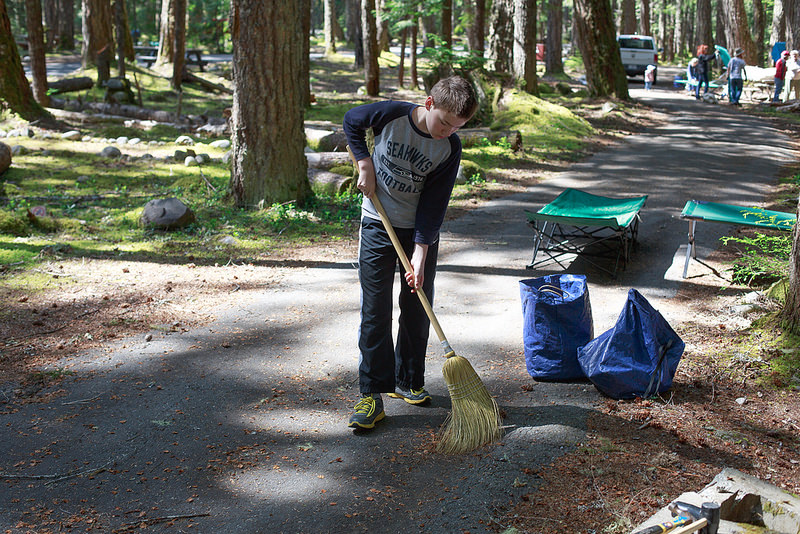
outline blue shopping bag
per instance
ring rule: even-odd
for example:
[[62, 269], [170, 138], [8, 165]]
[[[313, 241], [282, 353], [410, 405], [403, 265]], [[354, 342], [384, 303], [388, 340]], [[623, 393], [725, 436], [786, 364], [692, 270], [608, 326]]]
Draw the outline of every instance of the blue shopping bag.
[[664, 392], [671, 388], [674, 375], [685, 347], [684, 343], [658, 311], [635, 289], [630, 289], [626, 303], [614, 327], [600, 335], [579, 350], [579, 362], [585, 374], [601, 392], [615, 399], [647, 398], [653, 395]]
[[552, 275], [520, 281], [520, 293], [522, 302], [524, 351], [527, 370], [532, 377], [538, 380], [565, 381], [586, 379], [578, 361], [578, 348], [589, 342], [593, 337], [593, 324], [586, 277], [582, 275], [562, 274], [564, 275]]

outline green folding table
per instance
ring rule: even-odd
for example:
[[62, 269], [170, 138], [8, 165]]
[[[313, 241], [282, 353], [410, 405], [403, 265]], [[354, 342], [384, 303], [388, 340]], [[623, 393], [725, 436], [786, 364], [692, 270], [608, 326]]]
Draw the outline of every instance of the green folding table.
[[[647, 195], [630, 198], [614, 198], [595, 195], [576, 189], [568, 188], [552, 201], [536, 212], [525, 210], [529, 225], [534, 231], [532, 261], [526, 268], [531, 269], [545, 263], [554, 262], [565, 268], [566, 255], [579, 255], [591, 264], [615, 276], [621, 261], [625, 265], [629, 260], [631, 246], [636, 240], [641, 211], [647, 199]], [[599, 263], [604, 259], [614, 260], [614, 269], [609, 269], [606, 262]], [[537, 257], [541, 252], [543, 256], [537, 262]]]
[[763, 209], [703, 201], [691, 200], [686, 203], [680, 217], [689, 220], [688, 244], [683, 275], [685, 279], [687, 275], [689, 262], [692, 257], [696, 258], [695, 236], [696, 222], [704, 221], [756, 227], [774, 230], [791, 231], [796, 221], [796, 214]]

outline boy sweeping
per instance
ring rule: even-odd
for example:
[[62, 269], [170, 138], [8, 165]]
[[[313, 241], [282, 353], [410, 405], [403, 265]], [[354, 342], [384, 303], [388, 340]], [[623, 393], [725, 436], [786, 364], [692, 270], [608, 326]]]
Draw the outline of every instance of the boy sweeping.
[[[406, 102], [384, 101], [356, 107], [345, 114], [343, 127], [359, 170], [358, 188], [364, 195], [360, 233], [359, 274], [361, 289], [361, 322], [359, 330], [359, 385], [361, 396], [348, 423], [348, 427], [370, 429], [385, 416], [381, 392], [413, 404], [427, 403], [432, 398], [424, 388], [425, 358], [430, 322], [413, 290], [421, 287], [432, 303], [434, 294], [433, 285], [437, 263], [439, 232], [456, 178], [461, 156], [461, 143], [455, 132], [469, 120], [478, 107], [471, 83], [460, 77], [454, 76], [438, 81], [422, 106]], [[410, 261], [412, 272], [401, 271], [406, 284], [402, 284], [399, 299], [398, 338], [395, 345], [392, 338], [393, 281], [398, 263], [397, 254], [372, 202], [373, 195], [377, 195]], [[374, 134], [374, 153], [370, 155], [366, 141], [366, 131], [371, 128]]]

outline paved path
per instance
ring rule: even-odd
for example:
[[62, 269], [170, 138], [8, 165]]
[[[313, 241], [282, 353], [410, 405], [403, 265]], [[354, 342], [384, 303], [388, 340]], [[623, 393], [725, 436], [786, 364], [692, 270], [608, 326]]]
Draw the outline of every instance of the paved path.
[[[65, 391], [49, 403], [10, 404], [10, 392], [1, 392], [0, 473], [26, 478], [4, 478], [0, 495], [0, 530], [24, 531], [23, 524], [41, 525], [42, 510], [57, 524], [90, 519], [104, 532], [150, 520], [158, 531], [169, 516], [193, 516], [176, 520], [175, 531], [230, 533], [255, 532], [484, 532], [494, 512], [537, 486], [536, 470], [575, 446], [584, 437], [586, 417], [601, 398], [591, 385], [535, 383], [526, 373], [522, 354], [518, 280], [545, 273], [525, 271], [531, 244], [522, 209], [541, 206], [569, 186], [609, 195], [650, 194], [640, 229], [640, 245], [630, 266], [615, 282], [604, 275], [589, 275], [596, 334], [612, 325], [630, 287], [636, 287], [669, 318], [670, 298], [682, 282], [678, 278], [687, 225], [676, 218], [687, 199], [700, 197], [724, 202], [757, 203], [775, 176], [780, 160], [792, 157], [789, 141], [768, 123], [723, 106], [702, 105], [666, 89], [632, 94], [650, 101], [670, 116], [665, 122], [516, 195], [446, 225], [434, 308], [455, 349], [470, 360], [504, 409], [507, 434], [502, 443], [469, 455], [445, 458], [430, 451], [430, 440], [450, 410], [437, 343], [431, 343], [427, 386], [435, 396], [431, 406], [419, 408], [386, 398], [388, 418], [371, 433], [355, 434], [344, 425], [356, 395], [358, 292], [354, 258], [317, 267], [274, 269], [279, 282], [221, 315], [216, 323], [186, 333], [158, 334], [152, 342], [129, 340], [66, 363], [78, 373], [57, 385]], [[698, 239], [701, 257], [713, 248], [725, 226], [705, 224]]]

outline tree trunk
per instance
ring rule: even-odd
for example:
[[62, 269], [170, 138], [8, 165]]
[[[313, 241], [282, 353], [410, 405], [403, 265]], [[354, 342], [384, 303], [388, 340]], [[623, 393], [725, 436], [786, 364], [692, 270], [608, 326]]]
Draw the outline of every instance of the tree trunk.
[[51, 118], [50, 114], [34, 99], [33, 93], [24, 72], [18, 50], [13, 36], [5, 2], [0, 0], [0, 55], [3, 59], [0, 63], [0, 94], [5, 104], [10, 109], [28, 121], [45, 118]]
[[362, 0], [362, 21], [363, 43], [365, 70], [365, 83], [367, 95], [372, 96], [378, 96], [380, 84], [379, 77], [379, 67], [378, 58], [380, 54], [378, 47], [376, 21], [374, 14], [375, 8], [375, 0]]
[[636, 19], [635, 0], [621, 0], [621, 9], [620, 34], [632, 34], [636, 33]]
[[727, 15], [726, 22], [729, 30], [725, 32], [729, 37], [728, 42], [734, 44], [739, 48], [744, 49], [744, 59], [748, 65], [755, 65], [758, 61], [758, 55], [752, 33], [750, 31], [750, 25], [747, 20], [747, 14], [744, 9], [744, 0], [722, 0], [724, 11]]
[[302, 31], [301, 44], [303, 49], [301, 58], [300, 83], [301, 99], [304, 109], [309, 107], [311, 103], [310, 70], [310, 46], [311, 24], [311, 0], [296, 0], [300, 3]]
[[33, 83], [33, 93], [34, 97], [38, 103], [45, 107], [49, 105], [49, 97], [47, 93], [47, 74], [44, 41], [44, 34], [42, 26], [42, 12], [40, 0], [25, 0], [28, 37], [28, 49], [31, 65], [31, 72]]
[[800, 26], [800, 0], [784, 0], [784, 10], [786, 18], [786, 37], [787, 49], [796, 49], [800, 48]]
[[490, 70], [496, 73], [509, 73], [512, 69], [513, 32], [513, 0], [493, 0], [492, 4], [489, 29], [489, 56]]
[[[795, 224], [792, 233], [792, 247], [789, 268], [789, 285], [782, 313], [783, 327], [794, 335], [800, 335], [800, 224]], [[798, 221], [800, 221], [800, 198], [797, 209]]]
[[46, 52], [52, 51], [55, 47], [57, 36], [58, 12], [58, 0], [43, 0], [41, 11], [44, 17], [45, 29], [46, 27], [44, 44]]
[[[678, 55], [682, 54], [685, 49], [685, 15], [685, 0], [677, 0], [675, 7], [674, 32], [675, 32], [674, 41], [674, 46], [675, 54]], [[662, 46], [665, 43], [661, 42]]]
[[408, 27], [403, 27], [401, 34], [400, 59], [398, 69], [398, 84], [400, 88], [404, 87], [405, 56], [407, 40], [408, 32]]
[[651, 35], [650, 6], [650, 0], [641, 0], [640, 30], [640, 34], [649, 36]]
[[564, 73], [562, 57], [562, 42], [563, 36], [562, 32], [563, 20], [563, 0], [549, 0], [548, 5], [547, 30], [545, 46], [545, 74], [550, 75], [557, 75]]
[[112, 31], [113, 31], [111, 8], [109, 0], [83, 0], [83, 39], [82, 63], [84, 70], [97, 63], [97, 58], [101, 51], [105, 49], [111, 50], [113, 43]]
[[175, 8], [174, 4], [175, 0], [162, 0], [162, 7], [160, 19], [159, 46], [157, 55], [158, 59], [157, 64], [169, 63], [173, 61], [174, 53], [174, 48]]
[[[11, 150], [9, 146], [1, 142], [0, 143], [0, 176], [10, 167], [12, 161]], [[2, 184], [0, 181], [0, 191], [2, 191]]]
[[697, 28], [695, 34], [695, 43], [691, 46], [693, 54], [697, 46], [703, 44], [707, 44], [710, 48], [714, 44], [714, 40], [712, 30], [712, 17], [711, 0], [697, 0]]
[[442, 0], [441, 3], [442, 8], [441, 29], [440, 37], [441, 37], [444, 45], [448, 48], [452, 49], [453, 17], [453, 4], [452, 0]]
[[[714, 7], [715, 25], [715, 32], [713, 43], [729, 49], [728, 38], [726, 31], [728, 30], [728, 25], [726, 22], [726, 17], [722, 7], [722, 0], [718, 0]], [[711, 43], [705, 43], [708, 44], [711, 51], [715, 50]]]
[[756, 61], [752, 64], [759, 67], [763, 66], [763, 61], [766, 55], [766, 49], [763, 37], [765, 35], [766, 27], [766, 14], [762, 0], [753, 0], [753, 35], [757, 37], [754, 40], [756, 57]]
[[360, 25], [360, 0], [345, 0], [345, 22], [347, 43], [355, 45], [356, 40], [356, 34]]
[[117, 47], [118, 77], [123, 80], [126, 75], [125, 60], [126, 56], [125, 51], [125, 38], [126, 26], [123, 21], [125, 16], [124, 9], [125, 9], [124, 0], [114, 0], [113, 5], [114, 16]]
[[[783, 0], [774, 0], [771, 30], [769, 43], [770, 48], [777, 42], [782, 42], [786, 40], [786, 19], [784, 15], [784, 11]], [[771, 60], [769, 64], [771, 67]]]
[[613, 24], [613, 17], [608, 0], [574, 0], [575, 14], [574, 18], [578, 44], [582, 54], [586, 71], [587, 84], [591, 96], [608, 96], [612, 94], [621, 99], [629, 99], [627, 80], [620, 56]]
[[59, 0], [58, 5], [58, 15], [57, 20], [58, 24], [57, 37], [57, 47], [61, 50], [73, 50], [75, 46], [74, 35], [75, 31], [74, 22], [74, 0]]
[[386, 0], [375, 0], [376, 6], [375, 15], [376, 13], [376, 19], [377, 44], [378, 55], [384, 51], [389, 51], [390, 37], [390, 22], [388, 14], [384, 5]]
[[334, 32], [336, 13], [334, 0], [324, 0], [323, 17], [324, 18], [323, 29], [325, 48], [325, 55], [331, 55], [336, 53], [336, 38]]
[[536, 64], [536, 26], [537, 22], [536, 9], [536, 0], [515, 0], [514, 12], [513, 72], [516, 79], [521, 82], [522, 89], [531, 94], [538, 95]]
[[419, 22], [418, 11], [418, 7], [414, 6], [414, 14], [412, 15], [411, 36], [410, 67], [410, 74], [411, 80], [410, 89], [419, 89], [417, 66], [417, 56], [418, 34]]
[[485, 32], [486, 0], [466, 0], [465, 7], [469, 12], [470, 15], [469, 20], [470, 22], [467, 28], [468, 45], [471, 50], [482, 54], [485, 49], [485, 43], [484, 36]]
[[302, 41], [309, 38], [303, 28], [303, 11], [306, 5], [302, 2], [264, 2], [260, 0], [232, 0], [230, 17], [233, 58], [234, 93], [231, 119], [233, 135], [231, 190], [236, 205], [240, 207], [267, 207], [273, 204], [294, 201], [302, 204], [311, 193], [307, 174], [307, 161], [304, 153], [305, 137], [303, 125], [303, 106], [300, 84], [305, 83], [297, 74], [301, 69], [304, 51]]
[[[182, 90], [181, 84], [185, 67], [185, 48], [186, 25], [186, 0], [173, 0], [174, 10], [174, 25], [173, 34], [174, 38], [173, 51], [173, 72], [171, 84], [172, 88], [180, 93]], [[180, 115], [180, 108], [178, 112]]]

